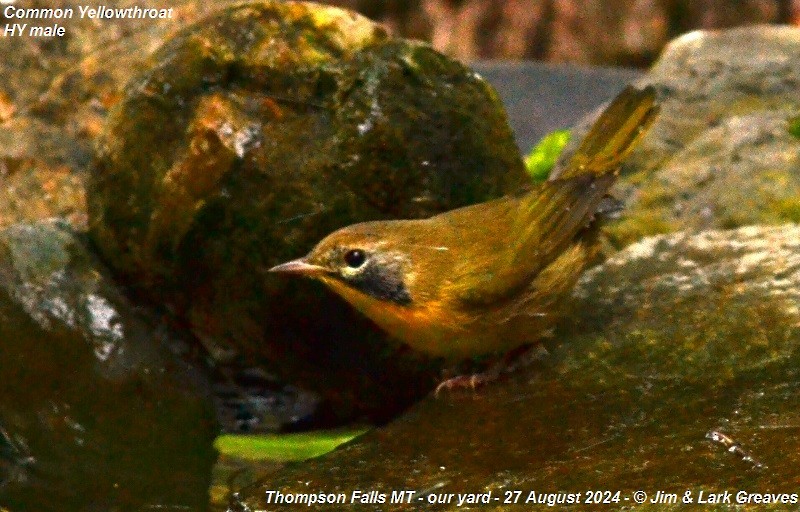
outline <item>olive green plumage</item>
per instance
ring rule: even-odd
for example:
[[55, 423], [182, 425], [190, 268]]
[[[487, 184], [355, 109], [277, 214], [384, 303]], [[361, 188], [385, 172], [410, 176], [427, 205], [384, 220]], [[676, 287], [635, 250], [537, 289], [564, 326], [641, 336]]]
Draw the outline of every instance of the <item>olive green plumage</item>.
[[342, 228], [322, 240], [306, 257], [275, 267], [273, 271], [303, 274], [318, 278], [389, 333], [421, 352], [453, 359], [506, 351], [540, 338], [557, 320], [561, 305], [582, 272], [593, 248], [586, 238], [586, 229], [613, 183], [622, 162], [651, 125], [658, 111], [652, 86], [639, 91], [629, 86], [605, 109], [561, 174], [524, 193], [450, 211], [427, 219], [366, 222]]

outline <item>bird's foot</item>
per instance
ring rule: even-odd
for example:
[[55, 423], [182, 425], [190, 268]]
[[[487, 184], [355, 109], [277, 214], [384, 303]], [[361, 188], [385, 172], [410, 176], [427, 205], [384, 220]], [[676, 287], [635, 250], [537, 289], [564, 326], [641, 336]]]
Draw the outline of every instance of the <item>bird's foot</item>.
[[446, 379], [437, 386], [434, 392], [434, 396], [438, 396], [442, 390], [470, 389], [474, 391], [478, 388], [499, 379], [502, 375], [513, 373], [521, 368], [526, 367], [541, 359], [549, 353], [542, 345], [530, 345], [521, 347], [509, 352], [501, 359], [492, 363], [484, 372], [469, 374], [458, 375]]
[[499, 373], [488, 371], [487, 372], [464, 375], [459, 375], [446, 379], [437, 386], [434, 392], [434, 396], [438, 396], [442, 390], [450, 391], [456, 389], [469, 389], [473, 390], [495, 380], [499, 377]]

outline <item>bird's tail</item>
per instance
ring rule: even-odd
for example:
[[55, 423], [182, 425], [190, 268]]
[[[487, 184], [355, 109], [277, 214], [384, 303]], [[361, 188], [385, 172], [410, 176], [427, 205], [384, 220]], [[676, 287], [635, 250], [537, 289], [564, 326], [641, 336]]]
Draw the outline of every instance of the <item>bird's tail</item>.
[[564, 170], [558, 175], [543, 183], [521, 200], [512, 231], [515, 235], [513, 255], [510, 267], [518, 266], [525, 268], [522, 261], [537, 253], [542, 263], [550, 261], [574, 241], [575, 235], [591, 221], [608, 190], [614, 182], [620, 165], [655, 119], [658, 111], [653, 87], [649, 87], [639, 90], [629, 86], [619, 94], [599, 117]]
[[614, 99], [595, 122], [564, 170], [556, 175], [554, 179], [564, 180], [587, 174], [598, 176], [617, 171], [621, 163], [636, 145], [641, 136], [645, 134], [657, 115], [659, 108], [655, 103], [655, 92], [653, 86], [648, 86], [641, 90], [628, 86]]

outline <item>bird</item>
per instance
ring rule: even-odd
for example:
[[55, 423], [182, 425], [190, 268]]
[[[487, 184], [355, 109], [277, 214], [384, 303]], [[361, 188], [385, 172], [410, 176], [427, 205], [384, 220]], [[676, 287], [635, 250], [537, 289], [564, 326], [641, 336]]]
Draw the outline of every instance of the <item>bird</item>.
[[[371, 221], [345, 226], [322, 239], [306, 256], [272, 267], [269, 272], [304, 276], [319, 280], [394, 338], [425, 354], [455, 362], [490, 354], [503, 354], [541, 339], [558, 322], [565, 301], [596, 250], [596, 238], [590, 235], [598, 213], [618, 175], [620, 166], [651, 126], [659, 111], [654, 88], [627, 86], [600, 115], [565, 166], [545, 180], [522, 191], [493, 200], [456, 209], [423, 219]], [[468, 379], [473, 386], [481, 380]]]

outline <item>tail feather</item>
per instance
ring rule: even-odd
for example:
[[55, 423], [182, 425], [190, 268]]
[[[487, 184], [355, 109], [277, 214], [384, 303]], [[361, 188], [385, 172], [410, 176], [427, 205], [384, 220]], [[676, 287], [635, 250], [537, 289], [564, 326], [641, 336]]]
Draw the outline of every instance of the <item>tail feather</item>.
[[655, 103], [655, 91], [651, 85], [640, 90], [628, 86], [613, 100], [596, 121], [565, 168], [555, 179], [569, 179], [585, 174], [600, 175], [616, 171], [622, 162], [634, 148], [641, 136], [645, 134], [657, 115], [659, 108]]
[[594, 124], [563, 172], [555, 178], [542, 184], [538, 191], [530, 194], [521, 201], [513, 231], [516, 235], [513, 265], [522, 265], [521, 260], [537, 253], [543, 262], [549, 261], [573, 241], [574, 237], [587, 223], [594, 214], [616, 178], [619, 167], [654, 121], [659, 109], [655, 102], [655, 91], [651, 85], [640, 90], [627, 86], [609, 105]]

